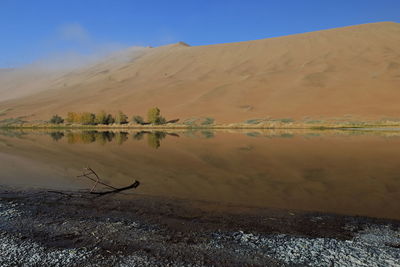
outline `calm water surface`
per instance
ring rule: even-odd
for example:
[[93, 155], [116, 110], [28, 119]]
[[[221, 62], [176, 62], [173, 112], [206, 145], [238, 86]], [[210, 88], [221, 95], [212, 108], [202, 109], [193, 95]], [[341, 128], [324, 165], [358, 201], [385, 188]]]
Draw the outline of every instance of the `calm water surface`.
[[135, 193], [217, 203], [247, 207], [261, 207], [315, 211], [396, 219], [400, 219], [400, 133], [373, 131], [364, 132], [348, 131], [261, 131], [254, 130], [242, 131], [186, 131], [150, 132], [129, 131], [123, 132], [97, 131], [21, 131], [0, 130], [0, 185], [56, 189], [88, 189], [91, 185], [87, 180], [76, 178], [85, 166], [90, 166], [106, 181], [116, 186], [127, 186], [136, 178], [142, 183]]

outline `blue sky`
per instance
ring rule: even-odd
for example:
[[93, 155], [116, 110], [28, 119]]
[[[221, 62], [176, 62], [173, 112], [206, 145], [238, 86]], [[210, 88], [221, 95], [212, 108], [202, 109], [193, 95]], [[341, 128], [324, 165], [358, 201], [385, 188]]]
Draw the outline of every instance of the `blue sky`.
[[72, 53], [87, 54], [113, 50], [129, 46], [157, 46], [180, 41], [184, 41], [192, 45], [201, 45], [251, 40], [292, 34], [372, 22], [387, 21], [400, 22], [400, 0], [258, 0], [227, 1], [217, 0], [178, 1], [170, 0], [158, 1], [106, 0], [0, 0], [0, 67], [12, 67], [32, 62], [38, 59], [62, 53]]

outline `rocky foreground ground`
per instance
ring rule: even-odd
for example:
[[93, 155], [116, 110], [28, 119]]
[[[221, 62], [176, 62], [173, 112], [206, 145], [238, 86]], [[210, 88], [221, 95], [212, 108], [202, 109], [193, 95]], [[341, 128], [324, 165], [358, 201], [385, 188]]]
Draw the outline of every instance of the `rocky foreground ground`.
[[96, 197], [85, 193], [0, 190], [0, 266], [177, 266], [302, 266], [306, 265], [319, 266], [400, 266], [400, 221], [395, 221], [322, 214], [233, 207], [221, 210], [209, 203], [188, 203], [182, 200], [166, 199], [136, 195], [126, 197], [112, 196]]

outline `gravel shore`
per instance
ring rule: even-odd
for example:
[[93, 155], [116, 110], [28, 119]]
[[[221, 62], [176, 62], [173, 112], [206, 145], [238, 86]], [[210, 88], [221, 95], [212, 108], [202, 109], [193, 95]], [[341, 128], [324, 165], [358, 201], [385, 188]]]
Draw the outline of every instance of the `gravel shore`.
[[[47, 192], [17, 192], [5, 191], [0, 193], [0, 266], [161, 266], [295, 266], [299, 265], [322, 266], [400, 266], [400, 223], [395, 221], [370, 219], [366, 218], [315, 214], [295, 214], [284, 212], [266, 212], [259, 215], [211, 214], [194, 209], [189, 212], [182, 203], [157, 199], [125, 200], [110, 198], [95, 199], [65, 195], [57, 195]], [[298, 223], [303, 223], [305, 227], [299, 227]]]

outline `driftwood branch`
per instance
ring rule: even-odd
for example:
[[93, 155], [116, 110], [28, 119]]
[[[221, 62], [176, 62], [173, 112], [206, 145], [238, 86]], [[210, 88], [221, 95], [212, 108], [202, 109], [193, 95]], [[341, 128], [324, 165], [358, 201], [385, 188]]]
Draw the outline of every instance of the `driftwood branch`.
[[[85, 173], [85, 170], [82, 175], [77, 176], [78, 178], [83, 177], [85, 177], [95, 182], [95, 183], [90, 191], [91, 192], [93, 192], [98, 183], [99, 184], [100, 184], [110, 188], [114, 190], [118, 189], [101, 181], [100, 178], [94, 170], [89, 167], [83, 169], [89, 171], [89, 173]], [[89, 175], [93, 175], [96, 177], [94, 178]]]
[[89, 192], [92, 194], [100, 195], [104, 195], [114, 193], [116, 193], [130, 189], [137, 188], [140, 184], [140, 182], [139, 181], [135, 181], [134, 183], [126, 187], [119, 188], [114, 190], [101, 192]]
[[[84, 177], [94, 182], [95, 182], [90, 191], [90, 194], [103, 195], [114, 193], [116, 193], [130, 189], [137, 188], [140, 184], [140, 182], [135, 180], [134, 183], [128, 186], [120, 188], [117, 188], [106, 183], [101, 181], [100, 177], [99, 176], [92, 168], [88, 167], [83, 170], [83, 174], [76, 177], [80, 178]], [[109, 188], [113, 190], [100, 192], [96, 192], [94, 191], [96, 187], [99, 183], [100, 184]]]

